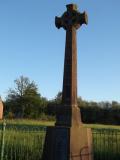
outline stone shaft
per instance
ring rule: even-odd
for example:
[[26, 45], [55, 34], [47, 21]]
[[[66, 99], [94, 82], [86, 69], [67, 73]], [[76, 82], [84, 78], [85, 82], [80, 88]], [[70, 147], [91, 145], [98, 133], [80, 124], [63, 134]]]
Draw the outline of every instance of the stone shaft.
[[65, 55], [64, 66], [63, 88], [62, 93], [62, 103], [57, 112], [57, 117], [56, 126], [71, 126], [75, 125], [79, 126], [82, 122], [81, 120], [80, 109], [78, 108], [77, 101], [77, 51], [76, 30], [83, 24], [87, 24], [87, 15], [85, 12], [81, 14], [81, 13], [77, 11], [77, 6], [73, 4], [69, 4], [71, 5], [67, 5], [67, 11], [63, 13], [64, 14], [60, 17], [56, 17], [55, 22], [57, 28], [63, 27], [65, 29], [66, 33]]
[[63, 86], [62, 99], [62, 104], [66, 105], [64, 106], [69, 105], [71, 107], [73, 107], [77, 105], [77, 55], [76, 38], [76, 31], [75, 27], [73, 27], [69, 28], [66, 32], [66, 42], [65, 53], [64, 70]]
[[75, 125], [79, 126], [82, 122], [81, 119], [80, 110], [77, 105], [77, 50], [76, 33], [76, 29], [73, 25], [66, 30], [66, 39], [65, 52], [64, 69], [63, 85], [62, 98], [62, 103], [57, 113], [57, 117], [56, 126], [71, 126]]

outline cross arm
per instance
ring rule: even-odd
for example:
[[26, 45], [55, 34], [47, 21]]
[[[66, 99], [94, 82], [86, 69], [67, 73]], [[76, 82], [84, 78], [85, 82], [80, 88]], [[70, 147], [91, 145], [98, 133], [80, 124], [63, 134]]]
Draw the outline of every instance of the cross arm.
[[79, 13], [78, 16], [78, 22], [80, 25], [85, 24], [87, 25], [88, 23], [88, 17], [86, 12], [82, 12], [84, 13]]
[[61, 18], [56, 16], [55, 19], [55, 25], [59, 30], [62, 26], [62, 19]]

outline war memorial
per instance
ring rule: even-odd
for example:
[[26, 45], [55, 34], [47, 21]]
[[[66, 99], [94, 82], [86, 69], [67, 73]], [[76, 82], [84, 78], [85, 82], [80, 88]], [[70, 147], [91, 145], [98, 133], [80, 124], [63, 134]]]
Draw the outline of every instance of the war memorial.
[[63, 28], [66, 32], [65, 56], [64, 65], [63, 87], [62, 94], [62, 101], [61, 106], [57, 107], [56, 120], [55, 126], [51, 127], [47, 127], [47, 131], [45, 141], [43, 153], [42, 160], [93, 160], [92, 149], [93, 151], [92, 144], [92, 134], [91, 129], [90, 129], [83, 127], [80, 111], [77, 104], [77, 43], [76, 41], [77, 31], [83, 24], [87, 24], [88, 20], [86, 12], [82, 13], [81, 13], [77, 10], [77, 6], [74, 4], [69, 4], [65, 7], [67, 7], [67, 11], [65, 11], [61, 17], [55, 17], [55, 24], [58, 29]]

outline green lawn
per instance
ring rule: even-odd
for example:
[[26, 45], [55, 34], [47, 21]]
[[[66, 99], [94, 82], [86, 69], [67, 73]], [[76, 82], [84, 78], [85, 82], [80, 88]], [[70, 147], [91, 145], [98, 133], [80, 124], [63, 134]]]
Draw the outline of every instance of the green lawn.
[[[6, 124], [17, 125], [26, 125], [30, 126], [28, 125], [37, 126], [53, 126], [55, 122], [53, 121], [43, 121], [39, 120], [27, 119], [15, 119], [9, 120], [11, 119], [7, 119], [5, 120]], [[4, 120], [0, 121], [0, 124], [4, 123], [3, 122], [3, 121]]]
[[103, 129], [101, 128], [108, 129], [120, 129], [120, 126], [114, 125], [110, 125], [96, 124], [84, 124], [85, 127], [93, 128], [98, 129]]
[[[48, 121], [34, 120], [30, 119], [32, 120], [28, 119], [18, 119], [8, 120], [7, 118], [6, 123], [9, 124], [21, 125], [25, 125], [40, 126], [54, 126], [55, 122], [53, 121]], [[102, 128], [109, 129], [120, 129], [120, 126], [114, 125], [110, 125], [96, 124], [84, 124], [85, 127], [91, 128], [102, 129]], [[1, 124], [3, 121], [0, 122]]]
[[[42, 156], [42, 151], [44, 142], [45, 134], [46, 133], [42, 126], [52, 126], [56, 123], [53, 121], [42, 121], [36, 120], [20, 119], [14, 120], [6, 120], [6, 129], [4, 133], [4, 144], [5, 142], [4, 151], [4, 160], [40, 160], [41, 154]], [[120, 154], [119, 149], [120, 151], [120, 126], [108, 125], [88, 124], [84, 124], [85, 127], [93, 128], [96, 130], [92, 130], [93, 134], [94, 148], [94, 152], [95, 160], [106, 160], [105, 157], [109, 157], [109, 160], [117, 160], [118, 156], [120, 160]], [[2, 137], [1, 135], [0, 138], [0, 143], [2, 144]], [[2, 135], [2, 126], [0, 129], [0, 134]], [[0, 121], [1, 126], [3, 122], [4, 121]], [[110, 130], [105, 130], [107, 129], [112, 129]], [[1, 151], [1, 148], [1, 144], [0, 149]], [[119, 130], [115, 130], [118, 129], [119, 129]]]

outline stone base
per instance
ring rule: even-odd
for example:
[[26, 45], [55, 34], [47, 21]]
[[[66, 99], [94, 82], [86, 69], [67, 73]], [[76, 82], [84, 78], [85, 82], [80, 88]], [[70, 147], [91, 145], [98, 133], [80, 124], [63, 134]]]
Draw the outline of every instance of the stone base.
[[57, 108], [56, 121], [55, 125], [58, 126], [65, 126], [63, 127], [68, 126], [66, 127], [76, 126], [76, 125], [78, 126], [82, 124], [80, 112], [80, 110], [77, 105], [76, 107], [75, 105], [73, 106], [62, 105]]
[[81, 125], [78, 127], [57, 127], [59, 126], [52, 127], [48, 127], [47, 130], [46, 136], [43, 153], [42, 160], [93, 160], [92, 149], [92, 136], [91, 129], [85, 128]]

